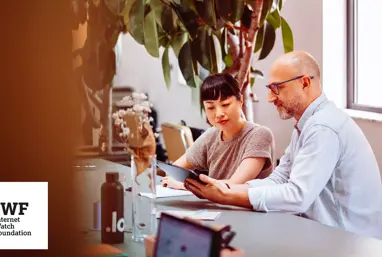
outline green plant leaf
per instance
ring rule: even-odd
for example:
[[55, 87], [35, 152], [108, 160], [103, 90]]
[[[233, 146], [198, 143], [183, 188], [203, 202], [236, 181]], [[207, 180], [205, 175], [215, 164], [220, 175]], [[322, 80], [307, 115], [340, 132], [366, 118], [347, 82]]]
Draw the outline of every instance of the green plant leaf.
[[263, 0], [263, 6], [260, 18], [260, 22], [259, 26], [262, 26], [268, 13], [271, 9], [273, 1], [274, 0]]
[[192, 39], [195, 38], [199, 26], [197, 21], [198, 17], [195, 12], [186, 5], [182, 4], [182, 5], [172, 2], [169, 3], [177, 15], [179, 19], [186, 29]]
[[244, 9], [244, 0], [215, 0], [216, 10], [220, 17], [227, 22], [235, 23], [239, 21], [242, 16]]
[[144, 20], [144, 36], [145, 40], [144, 41], [145, 47], [148, 53], [152, 56], [158, 58], [159, 56], [159, 44], [158, 39], [157, 28], [155, 18], [155, 13], [154, 11], [150, 11], [146, 16]]
[[[278, 6], [279, 10], [281, 11], [281, 10], [283, 6], [283, 0], [278, 0], [279, 1]], [[276, 1], [277, 1], [277, 0], [276, 0]]]
[[[103, 0], [106, 5], [111, 12], [115, 15], [117, 16], [122, 14], [124, 10], [126, 2], [126, 0]], [[93, 2], [95, 2], [94, 0]], [[99, 1], [98, 2], [99, 4]]]
[[123, 17], [124, 23], [126, 27], [127, 31], [130, 31], [129, 19], [130, 11], [134, 2], [136, 1], [134, 0], [127, 0], [126, 3], [125, 9], [124, 9], [123, 13]]
[[161, 26], [157, 23], [156, 25], [157, 27], [158, 39], [159, 45], [164, 47], [166, 48], [168, 47], [170, 43], [170, 39], [166, 32], [165, 32]]
[[281, 19], [280, 14], [278, 10], [279, 9], [276, 9], [272, 12], [268, 13], [267, 17], [266, 18], [267, 22], [271, 23], [274, 28], [276, 29], [280, 27], [281, 25]]
[[216, 29], [216, 18], [215, 5], [214, 0], [204, 0], [200, 1], [196, 0], [195, 3], [195, 5], [197, 12], [204, 23], [213, 28]]
[[144, 44], [144, 28], [143, 30], [144, 24], [144, 12], [145, 8], [144, 4], [144, 0], [135, 0], [131, 8], [129, 16], [129, 21], [130, 33], [136, 42], [142, 45]]
[[169, 59], [169, 48], [166, 48], [162, 56], [162, 68], [165, 82], [168, 90], [170, 89], [171, 85], [171, 71]]
[[258, 52], [262, 47], [264, 38], [264, 27], [266, 26], [261, 26], [263, 27], [260, 27], [257, 33], [256, 38], [255, 44], [254, 53]]
[[284, 48], [284, 52], [286, 53], [294, 50], [294, 43], [293, 34], [291, 29], [289, 25], [286, 20], [282, 17], [281, 18], [281, 26], [282, 36]]
[[221, 36], [222, 48], [222, 52], [223, 56], [226, 56], [228, 53], [228, 49], [227, 34], [227, 28], [224, 28]]
[[197, 36], [191, 43], [192, 52], [194, 59], [198, 61], [204, 68], [210, 71], [212, 69], [210, 61], [210, 53], [211, 55], [210, 43], [208, 40], [208, 28], [209, 27], [205, 26], [204, 27], [200, 27], [198, 30]]
[[195, 76], [199, 76], [200, 75], [199, 71], [200, 72], [202, 66], [200, 64], [197, 60], [196, 56], [195, 56], [192, 51], [192, 47], [191, 49], [191, 53], [193, 54], [192, 58], [193, 65], [195, 74]]
[[265, 24], [264, 39], [262, 48], [260, 53], [259, 60], [261, 60], [267, 57], [273, 48], [275, 41], [276, 36], [275, 34], [275, 30], [271, 24], [266, 22]]
[[220, 42], [218, 38], [215, 34], [210, 35], [211, 53], [212, 68], [211, 72], [215, 73], [219, 73], [222, 72], [223, 64], [222, 59], [222, 55], [221, 46]]
[[255, 82], [255, 77], [251, 77], [250, 80], [250, 84], [251, 88], [254, 86]]
[[179, 55], [180, 50], [185, 42], [187, 42], [187, 33], [185, 32], [178, 31], [178, 32], [171, 36], [171, 42], [170, 42], [176, 56], [178, 57]]
[[212, 33], [211, 28], [206, 26], [199, 28], [197, 36], [191, 43], [192, 52], [194, 59], [198, 61], [204, 68], [213, 73], [216, 73], [221, 71], [223, 65], [222, 62], [222, 53], [220, 41], [216, 35]]
[[190, 41], [187, 41], [182, 47], [179, 53], [178, 61], [179, 63], [179, 67], [185, 80], [186, 81], [188, 86], [193, 87], [197, 87], [199, 86], [201, 82], [199, 78], [200, 77], [197, 77], [195, 73], [193, 64], [191, 48]]
[[224, 62], [226, 66], [227, 67], [231, 67], [233, 63], [232, 56], [229, 54], [227, 54], [224, 58]]
[[173, 10], [168, 6], [163, 6], [163, 8], [161, 18], [161, 24], [163, 28], [167, 33], [171, 33], [177, 27], [176, 22], [176, 15], [174, 15]]
[[264, 78], [264, 73], [263, 75], [262, 71], [256, 69], [255, 71], [252, 67], [251, 65], [251, 73], [253, 76], [254, 77]]
[[172, 1], [177, 3], [180, 4], [184, 5], [188, 7], [196, 13], [197, 13], [196, 7], [195, 5], [195, 1], [197, 0], [172, 0]]
[[155, 13], [155, 19], [157, 23], [161, 25], [162, 21], [161, 19], [162, 17], [163, 8], [167, 6], [162, 3], [161, 0], [150, 0], [150, 7]]

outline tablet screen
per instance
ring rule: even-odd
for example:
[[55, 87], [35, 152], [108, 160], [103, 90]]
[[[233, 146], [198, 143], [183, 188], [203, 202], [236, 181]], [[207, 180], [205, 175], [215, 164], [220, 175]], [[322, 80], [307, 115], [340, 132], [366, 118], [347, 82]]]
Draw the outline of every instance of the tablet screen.
[[209, 230], [186, 221], [180, 220], [163, 215], [162, 214], [157, 237], [157, 242], [155, 254], [155, 257], [208, 257], [210, 256], [213, 234], [213, 232]]
[[158, 161], [157, 164], [158, 167], [166, 173], [166, 174], [170, 176], [174, 179], [180, 182], [184, 182], [186, 178], [190, 177], [196, 179], [198, 179], [198, 174], [191, 170], [180, 167], [162, 162]]

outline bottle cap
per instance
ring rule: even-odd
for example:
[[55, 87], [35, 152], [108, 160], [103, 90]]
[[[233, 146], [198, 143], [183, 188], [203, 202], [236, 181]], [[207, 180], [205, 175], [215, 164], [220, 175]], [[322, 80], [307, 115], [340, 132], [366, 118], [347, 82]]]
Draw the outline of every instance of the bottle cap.
[[114, 182], [119, 180], [119, 173], [117, 172], [106, 172], [106, 181], [109, 182]]

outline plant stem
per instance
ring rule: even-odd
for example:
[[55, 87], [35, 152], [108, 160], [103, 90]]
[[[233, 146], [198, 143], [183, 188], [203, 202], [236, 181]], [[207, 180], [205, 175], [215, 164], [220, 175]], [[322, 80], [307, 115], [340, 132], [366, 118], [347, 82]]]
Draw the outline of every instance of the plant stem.
[[224, 26], [227, 28], [232, 28], [239, 31], [247, 32], [249, 31], [245, 28], [247, 27], [242, 26], [228, 25]]
[[242, 88], [243, 87], [246, 76], [249, 70], [252, 56], [255, 44], [254, 43], [258, 29], [260, 16], [262, 10], [263, 4], [263, 0], [256, 0], [255, 8], [254, 9], [251, 14], [251, 22], [250, 27], [248, 31], [248, 44], [246, 44], [245, 48], [245, 53], [244, 53], [239, 72], [238, 71], [237, 79]]
[[227, 44], [228, 42], [230, 54], [233, 60], [236, 60], [238, 57], [240, 52], [239, 45], [239, 41], [238, 37], [228, 31], [227, 32]]
[[159, 0], [166, 5], [171, 7], [171, 5], [167, 2], [163, 0]]

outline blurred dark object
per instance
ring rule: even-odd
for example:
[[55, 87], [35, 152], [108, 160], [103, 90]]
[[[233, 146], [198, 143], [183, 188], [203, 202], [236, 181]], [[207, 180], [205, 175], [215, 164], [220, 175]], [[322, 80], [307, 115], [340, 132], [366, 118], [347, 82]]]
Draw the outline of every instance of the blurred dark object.
[[198, 169], [194, 170], [196, 173], [200, 175], [201, 174], [207, 175], [208, 177], [209, 171], [203, 170], [196, 170]]
[[[156, 140], [156, 150], [157, 160], [159, 160], [163, 162], [166, 162], [168, 158], [167, 155], [167, 154], [159, 139], [159, 137], [157, 137]], [[150, 116], [153, 118], [153, 122], [152, 120], [150, 124], [153, 128], [154, 132], [159, 134], [158, 121], [158, 115], [156, 110], [152, 107], [151, 109], [152, 111]]]
[[183, 120], [181, 120], [181, 125], [186, 126], [187, 126], [190, 128], [192, 135], [194, 141], [206, 131], [203, 129], [201, 129], [193, 127], [187, 125], [185, 121]]

